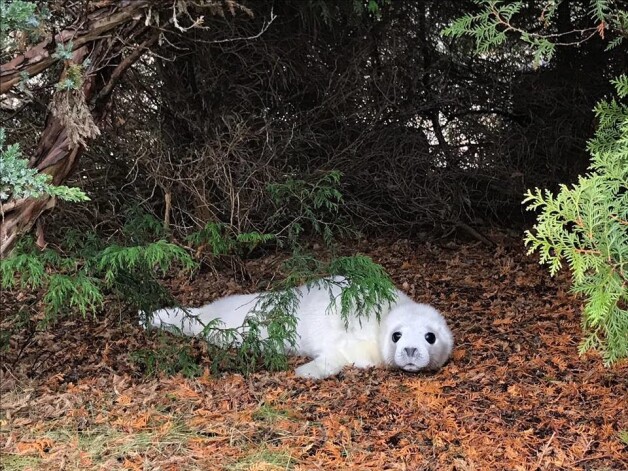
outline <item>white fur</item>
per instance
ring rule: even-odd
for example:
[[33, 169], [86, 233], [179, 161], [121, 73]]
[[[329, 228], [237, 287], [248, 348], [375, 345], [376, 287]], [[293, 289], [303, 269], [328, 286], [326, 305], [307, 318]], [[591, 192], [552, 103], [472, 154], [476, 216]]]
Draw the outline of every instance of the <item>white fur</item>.
[[[423, 370], [437, 370], [448, 360], [453, 347], [453, 336], [441, 314], [430, 305], [416, 303], [398, 289], [396, 303], [384, 307], [379, 324], [373, 314], [367, 319], [350, 316], [347, 329], [341, 319], [338, 299], [341, 289], [338, 285], [347, 281], [337, 276], [332, 291], [337, 301], [330, 308], [330, 294], [328, 289], [314, 286], [310, 289], [304, 286], [297, 288], [300, 293], [300, 302], [296, 315], [298, 319], [297, 328], [298, 337], [295, 348], [285, 346], [289, 354], [308, 356], [314, 360], [297, 368], [295, 373], [301, 377], [321, 379], [338, 373], [344, 366], [351, 365], [360, 368], [386, 366], [412, 372]], [[153, 313], [149, 321], [155, 327], [175, 326], [185, 334], [193, 336], [202, 333], [204, 326], [213, 319], [220, 318], [225, 328], [236, 328], [242, 326], [247, 314], [255, 308], [260, 293], [229, 296], [199, 308], [189, 308], [190, 316], [180, 309], [172, 308], [159, 310]], [[436, 336], [435, 344], [429, 344], [425, 338], [429, 331]], [[401, 337], [395, 344], [391, 338], [394, 332], [401, 332]]]

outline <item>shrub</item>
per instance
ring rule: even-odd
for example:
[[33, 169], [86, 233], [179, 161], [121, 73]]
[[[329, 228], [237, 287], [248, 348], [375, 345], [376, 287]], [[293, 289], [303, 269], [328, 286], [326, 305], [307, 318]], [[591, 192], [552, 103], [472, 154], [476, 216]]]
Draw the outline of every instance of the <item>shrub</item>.
[[[595, 138], [588, 144], [592, 157], [589, 173], [579, 178], [577, 183], [571, 186], [563, 185], [556, 195], [538, 189], [528, 192], [525, 201], [529, 210], [540, 209], [540, 213], [532, 231], [527, 231], [525, 240], [530, 252], [539, 251], [541, 263], [548, 263], [553, 276], [567, 262], [572, 274], [574, 292], [584, 296], [583, 326], [586, 336], [580, 347], [581, 354], [592, 348], [599, 348], [603, 353], [606, 365], [628, 356], [628, 107], [615, 100], [601, 102], [594, 110], [600, 122]], [[623, 76], [615, 81], [620, 100], [628, 98], [628, 76]]]
[[[628, 77], [624, 75], [613, 81], [620, 100], [602, 101], [594, 109], [600, 124], [588, 147], [592, 157], [588, 173], [580, 177], [573, 186], [561, 185], [557, 195], [538, 189], [527, 192], [524, 202], [529, 210], [539, 209], [540, 213], [532, 231], [526, 231], [525, 241], [530, 253], [539, 250], [541, 263], [549, 263], [551, 275], [556, 274], [566, 260], [572, 274], [572, 291], [585, 297], [582, 321], [585, 337], [580, 348], [580, 354], [592, 348], [601, 349], [606, 366], [628, 355], [628, 107], [621, 102], [628, 98]], [[479, 12], [467, 14], [457, 19], [442, 32], [445, 36], [473, 38], [476, 52], [485, 54], [505, 42], [509, 34], [515, 34], [526, 45], [525, 52], [534, 52], [534, 66], [551, 60], [557, 46], [572, 47], [593, 37], [589, 36], [576, 43], [560, 42], [561, 37], [548, 31], [554, 22], [559, 2], [548, 4], [540, 18], [540, 29], [532, 32], [516, 26], [514, 20], [524, 7], [521, 1], [507, 3], [497, 0], [478, 0]], [[617, 47], [628, 35], [628, 10], [611, 7], [606, 0], [589, 0], [589, 17], [597, 26], [596, 31], [603, 39], [607, 28], [618, 36], [607, 44], [607, 50]]]

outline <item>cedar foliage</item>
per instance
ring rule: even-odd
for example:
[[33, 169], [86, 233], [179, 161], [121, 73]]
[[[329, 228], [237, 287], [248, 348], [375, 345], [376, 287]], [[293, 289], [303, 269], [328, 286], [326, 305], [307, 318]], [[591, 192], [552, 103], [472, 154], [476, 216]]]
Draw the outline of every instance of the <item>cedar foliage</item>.
[[525, 200], [529, 210], [541, 210], [532, 232], [527, 230], [525, 240], [530, 252], [539, 251], [541, 263], [549, 264], [550, 273], [554, 275], [566, 260], [573, 277], [572, 290], [584, 297], [583, 326], [586, 336], [580, 347], [581, 354], [592, 348], [600, 348], [608, 365], [628, 356], [628, 107], [620, 101], [628, 99], [628, 75], [614, 80], [619, 100], [602, 101], [595, 109], [599, 124], [596, 136], [588, 143], [592, 157], [589, 172], [579, 178], [577, 183], [570, 186], [562, 185], [556, 196], [548, 191], [529, 191]]
[[[561, 184], [556, 194], [548, 190], [528, 190], [524, 202], [529, 210], [541, 210], [532, 230], [526, 231], [525, 241], [530, 253], [539, 251], [541, 263], [547, 263], [551, 274], [556, 275], [565, 260], [572, 274], [572, 291], [586, 298], [581, 320], [585, 336], [580, 347], [580, 354], [594, 347], [602, 352], [606, 365], [628, 356], [628, 105], [628, 76], [623, 75], [613, 81], [618, 98], [599, 102], [595, 108], [598, 125], [595, 135], [588, 145], [591, 161], [588, 170], [572, 185]], [[445, 35], [457, 37], [469, 36], [473, 38], [477, 53], [486, 54], [506, 41], [509, 34], [515, 33], [533, 49], [535, 65], [551, 60], [558, 46], [573, 46], [562, 37], [547, 30], [554, 20], [558, 4], [551, 4], [543, 13], [543, 30], [532, 33], [518, 27], [513, 23], [523, 7], [523, 2], [505, 3], [499, 0], [480, 0], [480, 12], [462, 16], [444, 30]], [[589, 15], [598, 26], [585, 31], [592, 35], [598, 33], [603, 37], [605, 29], [615, 30], [617, 36], [607, 45], [607, 49], [617, 48], [628, 35], [628, 10], [614, 8], [605, 0], [589, 0]], [[587, 41], [581, 38], [575, 45]]]
[[197, 266], [185, 249], [163, 239], [139, 245], [120, 245], [101, 239], [98, 235], [91, 233], [86, 234], [70, 233], [63, 243], [64, 252], [50, 248], [38, 249], [30, 238], [25, 238], [11, 255], [0, 262], [3, 289], [11, 289], [17, 286], [21, 289], [44, 290], [43, 300], [46, 312], [45, 323], [55, 320], [62, 314], [80, 313], [84, 316], [98, 313], [107, 294], [112, 293], [137, 307], [148, 311], [156, 309], [165, 301], [172, 300], [156, 280], [175, 264], [188, 271]]
[[77, 202], [90, 200], [86, 194], [78, 188], [71, 188], [67, 186], [50, 184], [51, 176], [28, 167], [28, 161], [23, 156], [18, 143], [7, 145], [6, 140], [6, 132], [5, 128], [0, 128], [0, 213], [3, 213], [3, 203], [7, 202], [10, 197], [15, 199], [28, 198], [36, 198], [46, 194], [68, 201]]

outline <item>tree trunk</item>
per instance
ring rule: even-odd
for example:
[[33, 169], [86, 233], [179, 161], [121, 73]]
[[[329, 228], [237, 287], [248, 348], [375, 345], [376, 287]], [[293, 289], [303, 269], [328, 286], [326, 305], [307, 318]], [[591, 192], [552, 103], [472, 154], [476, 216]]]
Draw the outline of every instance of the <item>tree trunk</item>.
[[[5, 93], [20, 81], [20, 76], [24, 71], [31, 77], [43, 71], [57, 61], [52, 55], [52, 44], [72, 40], [74, 50], [71, 64], [81, 64], [88, 55], [92, 64], [86, 72], [81, 89], [85, 107], [91, 102], [92, 116], [97, 123], [102, 118], [106, 103], [115, 84], [121, 76], [158, 37], [158, 31], [145, 27], [143, 11], [154, 2], [146, 1], [121, 1], [112, 3], [91, 13], [82, 21], [56, 35], [54, 43], [50, 37], [0, 68], [0, 92]], [[62, 184], [75, 167], [84, 146], [71, 137], [65, 117], [49, 113], [36, 151], [30, 160], [30, 166], [51, 175], [53, 184]], [[55, 206], [55, 198], [45, 196], [40, 198], [9, 199], [2, 207], [0, 226], [0, 258], [8, 255], [21, 234], [29, 231], [42, 213]], [[122, 60], [123, 48], [134, 43], [147, 32], [148, 38]], [[71, 92], [58, 90], [56, 94]]]
[[[37, 150], [30, 160], [28, 165], [52, 176], [52, 183], [58, 185], [64, 182], [76, 166], [85, 144], [99, 132], [95, 125], [102, 119], [109, 98], [114, 87], [127, 69], [147, 50], [153, 45], [168, 27], [172, 26], [182, 32], [203, 24], [203, 13], [199, 13], [196, 19], [188, 13], [188, 7], [197, 6], [201, 12], [224, 16], [229, 11], [234, 17], [237, 11], [242, 11], [252, 17], [252, 11], [233, 0], [203, 3], [181, 1], [175, 2], [164, 0], [102, 0], [86, 3], [87, 12], [71, 26], [62, 31], [53, 38], [48, 38], [0, 67], [0, 93], [5, 93], [20, 82], [24, 73], [32, 77], [44, 71], [57, 61], [53, 53], [57, 44], [72, 45], [74, 58], [65, 66], [80, 65], [87, 56], [92, 64], [84, 74], [84, 82], [78, 92], [58, 91], [54, 94], [44, 130], [41, 136]], [[55, 205], [54, 198], [45, 196], [40, 198], [10, 199], [0, 207], [0, 259], [8, 255], [21, 234], [29, 231], [42, 213]], [[65, 104], [76, 105], [68, 108], [78, 112], [76, 120], [72, 121], [72, 113], [55, 112], [54, 103], [63, 103], [65, 98]], [[179, 14], [194, 22], [191, 26], [182, 27], [176, 19]], [[152, 26], [160, 17], [168, 19], [158, 25]], [[59, 95], [74, 93], [73, 97]]]

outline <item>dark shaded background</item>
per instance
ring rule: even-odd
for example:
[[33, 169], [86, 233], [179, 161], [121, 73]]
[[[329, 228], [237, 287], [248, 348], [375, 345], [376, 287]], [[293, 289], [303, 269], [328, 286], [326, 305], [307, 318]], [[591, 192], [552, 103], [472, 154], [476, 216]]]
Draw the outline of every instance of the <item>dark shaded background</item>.
[[[572, 182], [588, 165], [586, 142], [595, 130], [594, 104], [612, 90], [609, 80], [627, 69], [626, 45], [605, 53], [606, 42], [597, 37], [576, 47], [559, 48], [553, 60], [533, 68], [532, 52], [514, 39], [501, 50], [477, 57], [469, 40], [443, 38], [440, 31], [454, 19], [475, 8], [471, 1], [435, 1], [393, 0], [377, 18], [351, 1], [321, 1], [258, 0], [249, 4], [256, 17], [206, 17], [205, 29], [167, 34], [154, 54], [145, 57], [129, 73], [109, 107], [102, 137], [89, 148], [70, 184], [83, 186], [95, 202], [87, 205], [63, 205], [50, 216], [56, 228], [85, 224], [113, 231], [127, 208], [138, 205], [162, 218], [169, 193], [173, 229], [183, 235], [211, 220], [231, 223], [239, 230], [273, 230], [269, 218], [278, 208], [268, 199], [267, 184], [292, 177], [314, 182], [324, 171], [341, 170], [345, 209], [359, 228], [368, 232], [441, 235], [494, 225], [517, 228], [531, 220], [520, 205], [525, 189], [535, 187], [555, 189], [558, 183]], [[4, 118], [4, 125], [27, 146], [33, 143], [51, 88], [42, 87], [31, 110]], [[563, 32], [592, 26], [584, 1], [562, 1], [552, 32]], [[538, 2], [531, 1], [518, 22], [523, 29], [538, 30]], [[272, 12], [277, 18], [264, 30]]]

